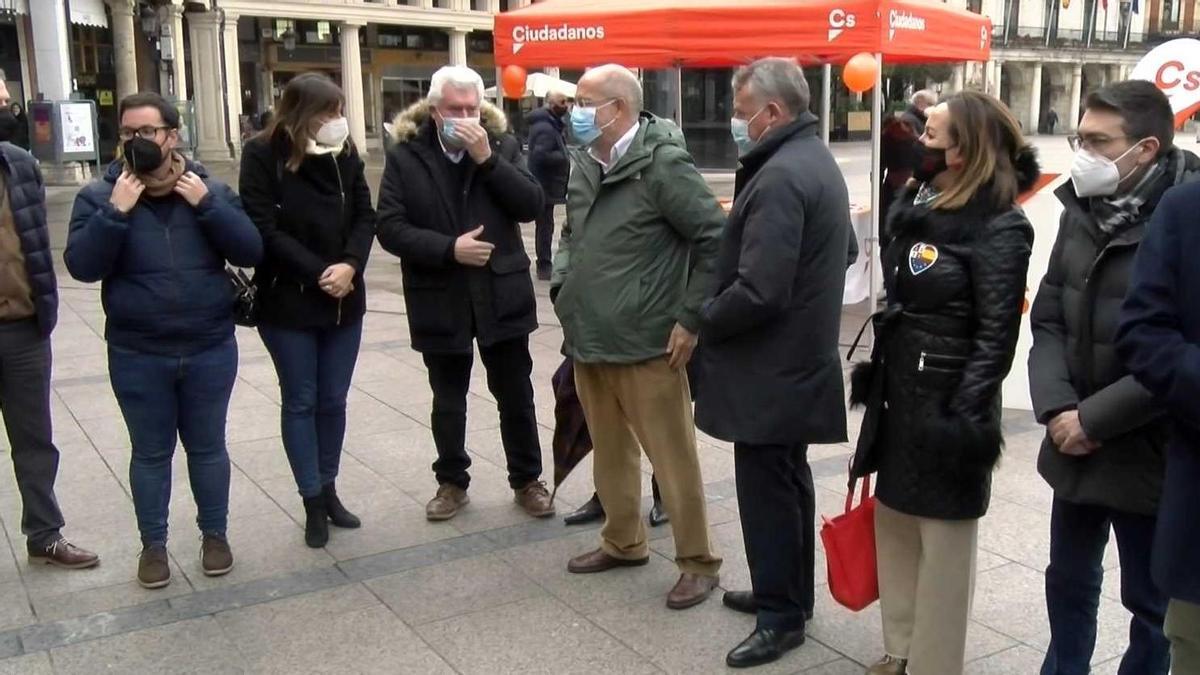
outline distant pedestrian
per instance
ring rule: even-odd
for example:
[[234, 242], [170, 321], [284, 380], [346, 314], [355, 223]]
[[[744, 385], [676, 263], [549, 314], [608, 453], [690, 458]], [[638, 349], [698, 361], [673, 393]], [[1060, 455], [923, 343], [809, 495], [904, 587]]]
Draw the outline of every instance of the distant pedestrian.
[[544, 107], [532, 111], [527, 117], [529, 128], [529, 170], [542, 186], [546, 204], [536, 220], [535, 234], [536, 248], [536, 267], [539, 280], [549, 281], [551, 277], [555, 205], [565, 204], [567, 183], [570, 165], [567, 153], [565, 130], [565, 118], [568, 112], [568, 100], [565, 94], [553, 91], [547, 94]]
[[328, 539], [328, 522], [342, 528], [358, 528], [361, 521], [341, 503], [336, 489], [346, 425], [346, 402], [358, 356], [366, 307], [365, 269], [374, 239], [375, 215], [363, 161], [349, 137], [342, 91], [325, 74], [309, 73], [292, 78], [285, 89], [275, 118], [266, 129], [245, 145], [239, 182], [246, 210], [263, 236], [265, 255], [254, 276], [259, 309], [258, 330], [277, 370], [281, 394], [281, 422], [283, 442], [305, 511], [305, 541], [309, 547], [323, 547]]
[[1054, 135], [1057, 126], [1059, 122], [1059, 117], [1057, 111], [1051, 107], [1048, 112], [1046, 118], [1046, 123], [1047, 131], [1050, 135]]
[[920, 159], [920, 144], [918, 140], [919, 135], [905, 115], [892, 114], [883, 122], [881, 141], [881, 161], [883, 176], [881, 183], [880, 210], [877, 221], [879, 228], [881, 250], [885, 249], [891, 238], [887, 223], [887, 218], [890, 208], [896, 197], [907, 185]]
[[238, 352], [234, 334], [233, 300], [225, 261], [244, 268], [259, 263], [263, 242], [235, 192], [179, 153], [179, 111], [157, 93], [140, 93], [124, 98], [119, 106], [121, 157], [110, 165], [103, 178], [83, 188], [76, 197], [64, 257], [69, 273], [80, 282], [101, 282], [110, 379], [129, 432], [131, 444], [130, 486], [143, 546], [136, 578], [145, 588], [160, 588], [171, 582], [167, 545], [172, 463], [177, 437], [187, 453], [189, 480], [198, 511], [197, 522], [202, 537], [201, 560], [203, 574], [216, 577], [232, 570], [233, 557], [226, 537], [231, 466], [226, 447], [225, 422], [237, 370]]
[[938, 103], [938, 95], [934, 91], [926, 89], [917, 91], [911, 96], [909, 106], [901, 116], [902, 120], [908, 124], [919, 137], [924, 134], [927, 117], [927, 111]]

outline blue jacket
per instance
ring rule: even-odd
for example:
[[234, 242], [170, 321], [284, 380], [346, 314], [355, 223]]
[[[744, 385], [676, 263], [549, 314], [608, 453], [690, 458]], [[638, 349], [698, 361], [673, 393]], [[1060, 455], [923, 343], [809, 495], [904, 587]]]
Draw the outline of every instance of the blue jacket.
[[123, 165], [118, 161], [110, 165], [105, 177], [82, 189], [75, 200], [64, 259], [73, 278], [86, 282], [102, 281], [102, 300], [107, 319], [106, 338], [111, 345], [146, 353], [183, 356], [197, 353], [224, 341], [233, 334], [233, 288], [225, 270], [226, 261], [243, 268], [259, 264], [263, 249], [260, 234], [242, 208], [239, 198], [228, 186], [209, 177], [203, 166], [189, 161], [186, 168], [205, 180], [210, 193], [194, 209], [178, 194], [156, 199], [144, 196], [128, 215], [119, 212], [108, 201]]
[[1174, 425], [1167, 448], [1164, 484], [1160, 502], [1152, 569], [1156, 584], [1171, 597], [1200, 604], [1200, 539], [1195, 532], [1200, 519], [1200, 396], [1200, 267], [1194, 263], [1200, 252], [1200, 233], [1196, 214], [1200, 213], [1200, 183], [1190, 183], [1167, 191], [1154, 214], [1137, 255], [1130, 287], [1124, 302], [1117, 339], [1118, 353], [1131, 373], [1166, 407]]
[[0, 145], [0, 171], [5, 174], [9, 202], [13, 215], [33, 296], [38, 325], [42, 335], [48, 337], [57, 323], [58, 295], [47, 225], [44, 184], [37, 162], [27, 151], [3, 141]]

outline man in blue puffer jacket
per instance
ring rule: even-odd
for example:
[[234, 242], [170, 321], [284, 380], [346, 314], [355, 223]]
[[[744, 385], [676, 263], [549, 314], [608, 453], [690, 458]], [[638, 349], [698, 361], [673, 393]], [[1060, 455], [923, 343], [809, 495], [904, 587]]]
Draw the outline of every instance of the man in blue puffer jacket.
[[262, 239], [231, 188], [208, 177], [203, 167], [177, 154], [179, 113], [158, 94], [143, 93], [124, 98], [119, 108], [122, 158], [112, 164], [103, 179], [84, 188], [76, 197], [64, 259], [72, 277], [85, 282], [101, 281], [111, 382], [129, 431], [132, 448], [130, 482], [143, 548], [138, 567], [138, 583], [147, 588], [161, 588], [171, 581], [166, 548], [172, 460], [177, 434], [184, 444], [202, 538], [201, 565], [205, 576], [226, 574], [234, 564], [226, 536], [230, 468], [225, 441], [225, 419], [237, 369], [237, 348], [234, 336], [234, 293], [225, 269], [226, 261], [245, 268], [258, 264], [262, 255]]

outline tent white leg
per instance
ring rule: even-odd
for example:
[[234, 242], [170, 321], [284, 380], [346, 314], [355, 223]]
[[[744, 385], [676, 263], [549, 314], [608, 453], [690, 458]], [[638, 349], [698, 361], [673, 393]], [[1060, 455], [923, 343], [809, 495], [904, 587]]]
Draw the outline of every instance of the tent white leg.
[[[869, 313], [874, 313], [877, 307], [879, 290], [876, 285], [877, 268], [881, 265], [879, 218], [881, 203], [881, 147], [883, 102], [882, 81], [883, 58], [881, 53], [876, 53], [877, 76], [875, 85], [872, 91], [872, 135], [871, 208], [870, 214], [872, 235], [866, 243], [870, 254], [867, 271], [869, 279]], [[872, 330], [872, 346], [874, 343], [874, 335]]]
[[821, 138], [828, 147], [830, 141], [831, 119], [831, 90], [832, 68], [830, 64], [823, 65], [822, 86], [821, 121]]
[[675, 121], [681, 131], [683, 126], [682, 115], [683, 98], [682, 85], [682, 67], [675, 67], [675, 94], [676, 98], [675, 105]]

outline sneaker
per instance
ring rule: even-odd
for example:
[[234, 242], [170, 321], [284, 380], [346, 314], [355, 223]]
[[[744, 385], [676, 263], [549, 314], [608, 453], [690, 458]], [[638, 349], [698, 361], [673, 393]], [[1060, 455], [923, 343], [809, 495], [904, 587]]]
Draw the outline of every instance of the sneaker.
[[202, 571], [205, 576], [214, 577], [225, 575], [232, 570], [234, 563], [230, 547], [225, 536], [214, 534], [202, 535], [201, 558]]
[[529, 515], [536, 518], [546, 518], [554, 515], [555, 509], [550, 494], [543, 481], [534, 481], [520, 489], [514, 490], [514, 501]]
[[469, 498], [465, 490], [449, 483], [439, 485], [436, 495], [426, 506], [426, 516], [429, 521], [440, 521], [452, 519], [461, 507], [469, 503]]
[[66, 569], [84, 569], [93, 567], [99, 564], [100, 560], [98, 555], [89, 551], [79, 548], [61, 536], [54, 541], [42, 547], [29, 547], [28, 552], [29, 563], [38, 564], [46, 564]]
[[138, 582], [143, 588], [150, 589], [163, 588], [169, 584], [171, 575], [166, 546], [160, 545], [150, 545], [144, 547], [139, 557], [137, 577]]
[[890, 656], [884, 656], [881, 660], [868, 668], [865, 675], [905, 675], [907, 659], [900, 659]]

